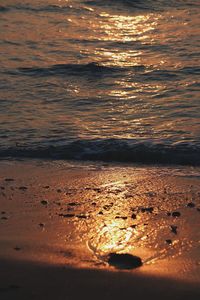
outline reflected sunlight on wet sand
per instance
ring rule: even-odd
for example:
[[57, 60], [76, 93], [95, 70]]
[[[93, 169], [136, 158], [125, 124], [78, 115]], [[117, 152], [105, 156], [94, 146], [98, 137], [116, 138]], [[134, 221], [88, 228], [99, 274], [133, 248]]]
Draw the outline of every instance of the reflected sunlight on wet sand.
[[[64, 268], [69, 276], [71, 270], [90, 273], [89, 277], [94, 273], [97, 281], [99, 272], [120, 273], [123, 281], [124, 276], [138, 276], [146, 281], [155, 279], [168, 282], [187, 282], [186, 286], [199, 284], [199, 231], [197, 231], [199, 224], [200, 195], [199, 184], [200, 172], [199, 168], [185, 167], [176, 168], [164, 167], [153, 167], [105, 164], [53, 162], [37, 162], [0, 162], [5, 173], [1, 173], [1, 216], [0, 223], [1, 239], [0, 259], [5, 261], [3, 265], [6, 269], [6, 262], [16, 270], [30, 268], [34, 274], [36, 266], [45, 266], [50, 268], [60, 268]], [[121, 271], [108, 264], [108, 257], [109, 253], [127, 253], [138, 256], [142, 259], [143, 265], [135, 270]], [[2, 283], [5, 288], [8, 284], [11, 268], [6, 271]], [[23, 271], [16, 282], [23, 280]], [[196, 288], [192, 291], [197, 292]]]

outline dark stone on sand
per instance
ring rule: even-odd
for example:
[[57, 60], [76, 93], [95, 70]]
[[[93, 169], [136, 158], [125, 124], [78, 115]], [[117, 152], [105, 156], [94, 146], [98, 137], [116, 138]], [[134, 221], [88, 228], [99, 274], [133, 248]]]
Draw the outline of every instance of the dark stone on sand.
[[133, 269], [142, 266], [142, 261], [140, 257], [131, 255], [132, 254], [126, 254], [110, 253], [108, 256], [108, 260], [107, 260], [109, 265], [113, 266], [118, 269]]
[[197, 208], [197, 211], [200, 211], [200, 208]]
[[51, 188], [49, 186], [44, 186], [43, 188], [47, 189]]
[[96, 202], [92, 202], [92, 205], [95, 206], [96, 206]]
[[133, 213], [131, 217], [132, 219], [136, 219], [137, 218], [136, 214]]
[[48, 201], [46, 200], [41, 200], [41, 204], [43, 205], [47, 205], [48, 203]]
[[1, 190], [5, 190], [5, 187], [3, 186], [1, 186]]
[[14, 250], [18, 251], [22, 249], [21, 248], [17, 246], [13, 248], [15, 249]]
[[9, 218], [5, 216], [4, 216], [0, 218], [3, 220], [7, 220]]
[[101, 211], [97, 214], [102, 215], [103, 215], [103, 212]]
[[74, 216], [76, 215], [74, 214], [59, 214], [59, 216], [61, 216], [65, 218], [75, 217]]
[[108, 211], [108, 209], [109, 211], [112, 206], [108, 204], [109, 205], [105, 205], [104, 204], [103, 209]]
[[172, 244], [172, 240], [171, 239], [167, 239], [166, 242], [167, 244], [171, 245]]
[[171, 227], [171, 231], [175, 234], [177, 234], [177, 226], [173, 225], [169, 226]]
[[169, 212], [167, 212], [167, 216], [171, 216], [171, 213]]
[[6, 212], [5, 211], [1, 211], [1, 214], [6, 214]]
[[71, 202], [67, 204], [70, 206], [75, 206], [79, 204], [75, 202]]
[[175, 217], [180, 217], [181, 215], [181, 213], [177, 211], [173, 211], [175, 212], [172, 212], [172, 216]]
[[61, 189], [57, 189], [57, 192], [60, 193], [63, 191]]
[[101, 193], [101, 189], [99, 188], [93, 188], [94, 191], [98, 193]]
[[21, 186], [20, 185], [19, 190], [23, 190], [23, 191], [27, 190], [27, 187], [23, 186]]
[[187, 207], [191, 208], [195, 207], [195, 203], [191, 202], [190, 201], [187, 205]]
[[44, 227], [44, 223], [40, 223], [38, 224], [40, 227]]
[[115, 219], [121, 219], [126, 220], [128, 218], [125, 216], [116, 216]]
[[14, 179], [12, 178], [5, 178], [5, 181], [10, 182], [14, 181]]
[[141, 212], [145, 213], [144, 212], [152, 213], [154, 209], [153, 207], [147, 207], [145, 208], [144, 206], [142, 209], [141, 207]]
[[138, 225], [134, 224], [129, 227], [133, 228], [136, 228], [137, 226]]
[[76, 215], [77, 218], [84, 219], [89, 218], [87, 217], [89, 216], [85, 215], [79, 214], [81, 215]]

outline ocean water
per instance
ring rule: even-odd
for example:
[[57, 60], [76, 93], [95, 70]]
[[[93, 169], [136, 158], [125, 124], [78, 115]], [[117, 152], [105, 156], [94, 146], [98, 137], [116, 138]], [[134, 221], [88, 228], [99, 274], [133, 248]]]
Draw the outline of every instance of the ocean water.
[[106, 0], [71, 1], [57, 0], [0, 0], [0, 7], [0, 142], [0, 158], [11, 157], [90, 160], [123, 161], [142, 163], [166, 163], [200, 165], [200, 37], [199, 33], [200, 23], [200, 0]]

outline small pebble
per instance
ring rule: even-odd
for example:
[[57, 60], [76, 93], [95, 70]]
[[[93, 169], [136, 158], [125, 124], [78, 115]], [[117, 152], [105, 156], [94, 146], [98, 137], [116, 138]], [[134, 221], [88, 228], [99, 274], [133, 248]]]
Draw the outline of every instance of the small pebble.
[[76, 215], [77, 218], [85, 219], [89, 217], [85, 215]]
[[14, 250], [18, 251], [22, 249], [21, 248], [17, 246], [13, 248], [15, 249]]
[[128, 218], [125, 216], [116, 216], [115, 219], [121, 219], [126, 220]]
[[12, 178], [5, 178], [5, 181], [10, 182], [14, 181], [14, 179]]
[[195, 207], [195, 204], [193, 202], [189, 202], [187, 205], [187, 207], [191, 208]]
[[133, 213], [131, 217], [132, 219], [136, 219], [137, 218], [136, 214]]
[[167, 239], [166, 242], [167, 244], [171, 245], [172, 244], [172, 240], [171, 239]]
[[78, 203], [72, 202], [68, 203], [69, 206], [74, 206], [78, 205]]
[[181, 215], [181, 213], [177, 211], [173, 211], [175, 212], [172, 212], [172, 216], [175, 217], [180, 217]]
[[147, 207], [145, 208], [141, 208], [141, 212], [145, 213], [144, 212], [152, 213], [154, 209], [153, 207]]
[[138, 225], [134, 224], [129, 227], [133, 228], [136, 228], [137, 226]]
[[169, 226], [171, 227], [171, 231], [175, 234], [177, 234], [177, 226], [173, 225]]
[[23, 191], [27, 190], [27, 187], [23, 186], [21, 186], [20, 185], [19, 190], [23, 190]]
[[59, 216], [61, 216], [65, 218], [75, 217], [74, 216], [76, 215], [74, 214], [59, 214]]
[[41, 200], [41, 204], [43, 205], [47, 205], [48, 203], [48, 201], [46, 200]]

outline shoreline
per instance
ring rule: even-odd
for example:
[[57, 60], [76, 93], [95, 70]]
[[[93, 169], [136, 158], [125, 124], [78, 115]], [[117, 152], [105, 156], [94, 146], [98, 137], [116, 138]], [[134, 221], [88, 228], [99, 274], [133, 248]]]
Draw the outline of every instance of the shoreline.
[[[198, 286], [200, 282], [199, 234], [198, 230], [199, 226], [200, 188], [200, 168], [177, 166], [144, 166], [121, 164], [66, 162], [50, 162], [38, 160], [30, 161], [0, 161], [0, 259], [1, 263], [0, 280], [0, 295], [4, 299], [10, 299], [14, 296], [20, 299], [44, 299], [54, 299], [56, 295], [52, 288], [59, 289], [61, 299], [66, 296], [70, 299], [77, 299], [82, 295], [99, 299], [113, 297], [118, 299], [124, 295], [134, 295], [145, 298], [156, 299], [160, 298], [160, 293], [164, 293], [164, 299], [188, 299], [189, 295], [193, 299], [197, 299], [200, 294]], [[118, 270], [108, 264], [105, 258], [110, 252], [127, 253], [140, 256], [143, 262], [142, 267], [128, 271]], [[107, 286], [108, 292], [104, 291]]]

